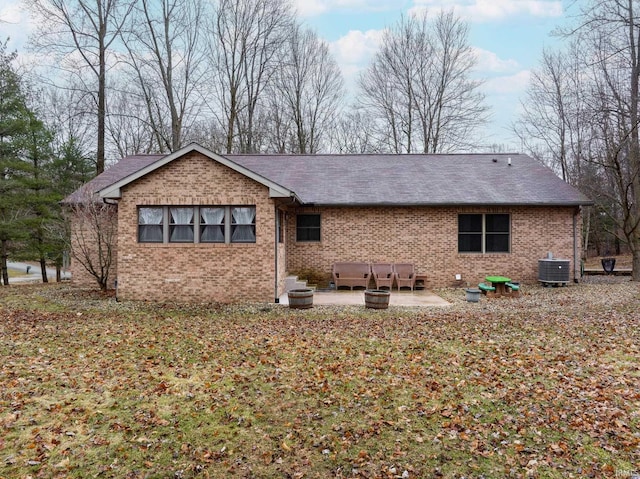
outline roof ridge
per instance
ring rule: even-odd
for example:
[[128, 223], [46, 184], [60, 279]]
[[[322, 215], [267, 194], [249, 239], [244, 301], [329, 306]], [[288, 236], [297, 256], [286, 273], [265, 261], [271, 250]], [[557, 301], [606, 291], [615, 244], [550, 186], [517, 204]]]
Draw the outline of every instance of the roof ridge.
[[352, 157], [357, 156], [362, 157], [366, 156], [387, 157], [405, 157], [414, 156], [412, 157], [425, 156], [441, 157], [448, 156], [496, 156], [523, 155], [525, 154], [517, 152], [492, 153], [486, 152], [484, 153], [402, 153], [398, 154], [394, 153], [310, 153], [227, 153], [221, 153], [220, 156], [231, 157], [261, 157], [265, 156], [276, 157], [330, 157]]

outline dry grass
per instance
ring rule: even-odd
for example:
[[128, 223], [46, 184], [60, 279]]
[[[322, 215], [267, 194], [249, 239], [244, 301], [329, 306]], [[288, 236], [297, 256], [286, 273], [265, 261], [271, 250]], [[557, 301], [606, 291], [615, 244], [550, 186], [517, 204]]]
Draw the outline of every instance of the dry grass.
[[359, 307], [323, 307], [301, 312], [274, 305], [158, 305], [114, 302], [113, 298], [60, 285], [0, 287], [0, 477], [84, 478], [89, 477], [169, 478], [206, 477], [278, 478], [377, 477], [385, 478], [628, 477], [640, 473], [640, 286], [625, 279], [607, 277], [563, 288], [524, 287], [522, 299], [465, 303], [463, 290], [438, 291], [453, 303], [450, 308], [369, 310]]

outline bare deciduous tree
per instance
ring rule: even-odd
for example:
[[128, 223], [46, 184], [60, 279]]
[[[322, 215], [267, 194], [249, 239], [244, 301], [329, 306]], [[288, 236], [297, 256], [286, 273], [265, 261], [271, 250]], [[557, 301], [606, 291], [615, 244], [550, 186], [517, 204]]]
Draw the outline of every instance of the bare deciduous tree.
[[381, 146], [373, 133], [374, 129], [373, 122], [367, 114], [356, 107], [352, 107], [340, 116], [331, 132], [331, 146], [332, 150], [342, 154], [357, 154], [378, 153], [384, 150]]
[[293, 20], [291, 7], [288, 1], [278, 0], [219, 0], [213, 24], [210, 29], [210, 39], [213, 74], [214, 95], [218, 103], [212, 108], [220, 119], [220, 125], [226, 133], [226, 153], [238, 152], [255, 152], [255, 126], [259, 112], [259, 103], [265, 88], [272, 74], [278, 66], [276, 55], [284, 43]]
[[[606, 237], [612, 238], [617, 251], [621, 242], [627, 243], [633, 257], [633, 280], [640, 281], [640, 119], [639, 109], [640, 93], [640, 24], [636, 21], [639, 13], [637, 1], [594, 0], [581, 5], [578, 25], [570, 29], [560, 29], [559, 33], [573, 40], [565, 52], [553, 54], [545, 52], [540, 68], [534, 72], [521, 120], [516, 126], [516, 130], [527, 147], [538, 151], [541, 157], [553, 166], [557, 166], [566, 180], [579, 186], [594, 199], [595, 207], [587, 218], [594, 240], [609, 243]], [[610, 254], [611, 243], [604, 248], [596, 244], [599, 253]]]
[[74, 226], [70, 228], [69, 249], [72, 259], [78, 262], [87, 273], [96, 280], [102, 291], [107, 289], [114, 264], [117, 238], [117, 206], [101, 202], [90, 189], [85, 188], [78, 196], [79, 201], [65, 205], [69, 222]]
[[564, 180], [579, 186], [583, 161], [592, 127], [591, 115], [585, 102], [587, 84], [582, 65], [584, 55], [579, 42], [573, 42], [566, 51], [552, 52], [545, 49], [538, 69], [533, 70], [525, 98], [521, 103], [523, 112], [514, 126], [514, 131], [523, 145], [537, 157], [559, 172]]
[[273, 77], [269, 90], [270, 108], [274, 115], [274, 124], [270, 132], [276, 139], [274, 143], [278, 145], [290, 144], [284, 151], [295, 153], [317, 153], [321, 147], [323, 138], [327, 135], [335, 119], [340, 102], [344, 95], [344, 84], [339, 67], [331, 56], [327, 45], [312, 30], [303, 30], [300, 26], [294, 25], [283, 49], [280, 65]]
[[484, 103], [484, 97], [479, 90], [481, 83], [471, 77], [477, 61], [468, 41], [468, 25], [451, 12], [444, 12], [437, 15], [433, 22], [428, 21], [426, 14], [401, 19], [397, 25], [386, 32], [380, 51], [376, 54], [370, 66], [360, 78], [360, 103], [377, 121], [379, 138], [387, 140], [387, 149], [395, 153], [409, 153], [414, 152], [437, 153], [468, 149], [474, 146], [473, 136], [475, 129], [486, 121], [487, 109]]
[[[28, 5], [39, 20], [41, 28], [38, 35], [33, 38], [35, 46], [43, 49], [49, 55], [54, 54], [57, 60], [56, 66], [75, 76], [84, 83], [84, 91], [93, 98], [97, 119], [96, 172], [104, 172], [105, 162], [106, 109], [108, 57], [110, 49], [119, 36], [120, 31], [131, 9], [132, 3], [127, 0], [28, 0]], [[87, 68], [93, 81], [86, 81], [83, 73]]]
[[197, 118], [199, 102], [193, 100], [202, 90], [201, 86], [206, 71], [202, 29], [203, 19], [205, 15], [203, 2], [199, 0], [163, 0], [159, 2], [140, 0], [130, 16], [127, 31], [123, 33], [123, 41], [129, 53], [130, 62], [138, 89], [138, 96], [145, 106], [146, 117], [156, 139], [158, 152], [175, 151], [183, 145], [185, 134], [185, 128]]

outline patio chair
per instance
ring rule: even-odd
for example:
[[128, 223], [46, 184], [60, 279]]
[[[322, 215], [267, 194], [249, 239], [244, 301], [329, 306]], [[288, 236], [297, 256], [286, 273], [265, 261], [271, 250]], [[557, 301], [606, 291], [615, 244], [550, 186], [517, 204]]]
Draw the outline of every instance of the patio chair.
[[389, 263], [373, 263], [371, 266], [372, 274], [374, 278], [376, 286], [376, 289], [387, 288], [391, 290], [394, 282], [395, 274], [393, 269], [393, 265]]
[[416, 276], [415, 271], [414, 265], [411, 263], [396, 263], [393, 265], [395, 276], [396, 283], [399, 291], [401, 287], [409, 287], [413, 291], [414, 289]]

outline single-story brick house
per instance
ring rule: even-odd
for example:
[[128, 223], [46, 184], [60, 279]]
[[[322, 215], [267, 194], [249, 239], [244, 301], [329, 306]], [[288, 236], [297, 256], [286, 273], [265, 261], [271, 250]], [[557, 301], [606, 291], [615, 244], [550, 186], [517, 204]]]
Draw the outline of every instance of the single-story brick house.
[[[302, 155], [219, 155], [194, 143], [168, 155], [138, 155], [126, 157], [84, 186], [117, 210], [117, 277], [119, 298], [132, 300], [235, 301], [275, 301], [284, 291], [285, 276], [302, 272], [329, 279], [333, 262], [413, 262], [418, 273], [427, 275], [426, 287], [477, 284], [488, 274], [502, 274], [524, 283], [537, 281], [538, 260], [549, 254], [572, 261], [571, 279], [578, 278], [581, 246], [581, 207], [592, 202], [535, 159], [522, 154]], [[75, 263], [72, 267], [73, 280], [80, 283], [92, 281]], [[64, 201], [78, 201], [78, 191]]]

